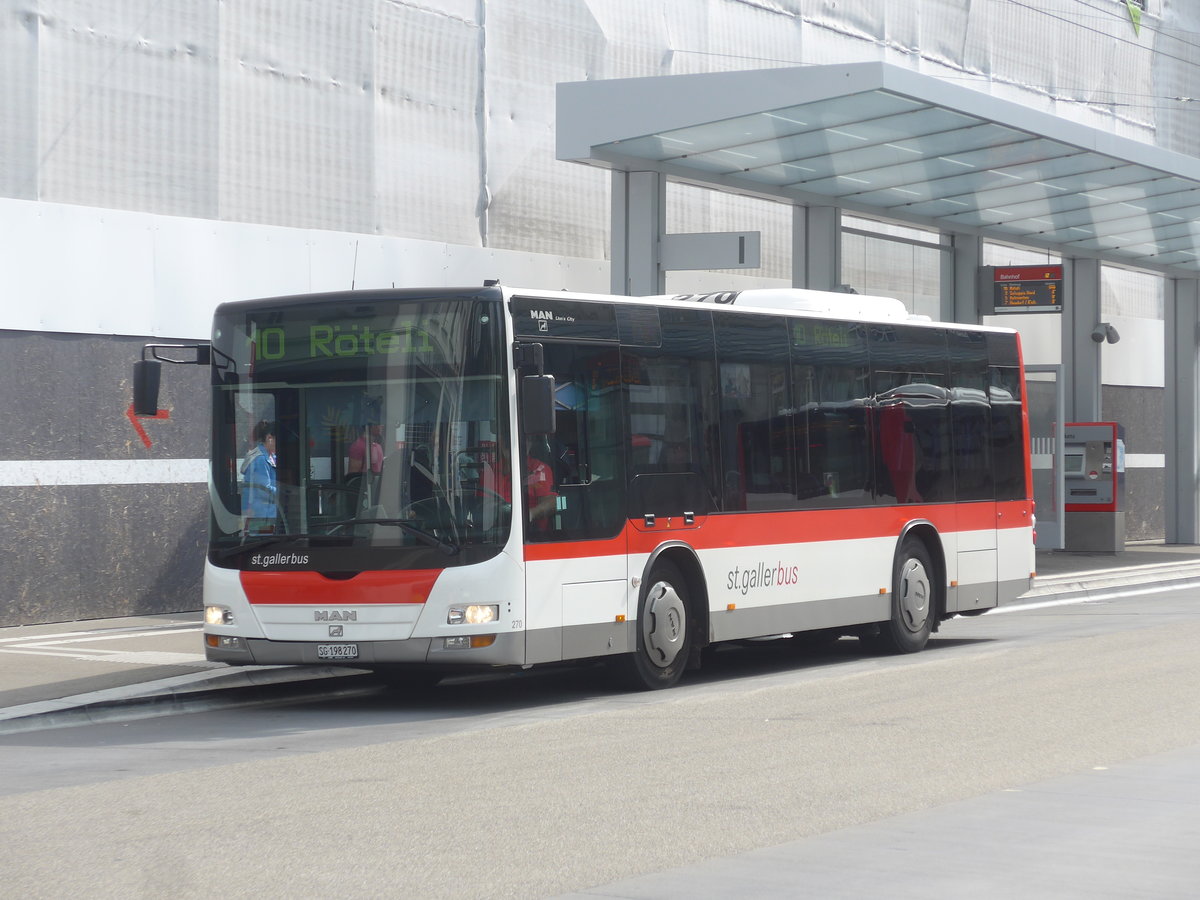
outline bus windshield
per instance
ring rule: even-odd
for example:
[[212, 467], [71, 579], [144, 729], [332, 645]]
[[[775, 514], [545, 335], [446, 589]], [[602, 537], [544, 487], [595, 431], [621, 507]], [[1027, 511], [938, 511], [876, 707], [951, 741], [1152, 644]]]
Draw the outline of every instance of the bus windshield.
[[219, 309], [214, 324], [214, 401], [211, 493], [211, 562], [230, 568], [308, 569], [350, 573], [372, 569], [430, 568], [474, 562], [497, 552], [507, 538], [511, 519], [509, 502], [483, 486], [484, 467], [509, 440], [508, 382], [502, 311], [499, 301], [474, 297], [409, 298], [381, 292], [358, 297], [227, 304]]

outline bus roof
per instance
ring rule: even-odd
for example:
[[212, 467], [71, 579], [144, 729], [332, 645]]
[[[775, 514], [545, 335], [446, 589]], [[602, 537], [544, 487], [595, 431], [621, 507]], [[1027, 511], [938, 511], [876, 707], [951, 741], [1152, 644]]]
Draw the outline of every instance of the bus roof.
[[490, 281], [481, 286], [374, 289], [365, 289], [232, 301], [218, 305], [218, 313], [227, 313], [238, 307], [302, 305], [323, 302], [367, 302], [386, 299], [452, 298], [471, 299], [525, 297], [535, 299], [566, 299], [585, 302], [637, 302], [660, 306], [678, 305], [682, 303], [703, 303], [714, 309], [768, 312], [866, 322], [900, 322], [996, 332], [1012, 332], [1010, 328], [947, 322], [933, 322], [928, 316], [911, 314], [899, 299], [853, 293], [829, 292], [795, 288], [769, 288], [641, 296], [634, 296], [513, 287]]
[[631, 301], [663, 306], [678, 305], [682, 303], [704, 303], [715, 309], [785, 313], [842, 320], [870, 322], [897, 322], [993, 332], [1013, 332], [1012, 328], [949, 322], [935, 322], [927, 316], [910, 313], [901, 301], [895, 298], [852, 293], [830, 292], [796, 288], [775, 288], [723, 291], [699, 294], [690, 293], [638, 296], [613, 295], [513, 288], [505, 287], [505, 295], [510, 298], [518, 296], [539, 299], [565, 299], [600, 302]]

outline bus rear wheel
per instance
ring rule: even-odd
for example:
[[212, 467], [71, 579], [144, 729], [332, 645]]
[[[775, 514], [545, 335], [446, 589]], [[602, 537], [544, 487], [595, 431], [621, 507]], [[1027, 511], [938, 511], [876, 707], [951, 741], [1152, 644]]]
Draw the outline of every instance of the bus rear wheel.
[[868, 636], [869, 643], [880, 651], [892, 653], [913, 653], [924, 648], [931, 634], [937, 611], [937, 590], [932, 562], [925, 544], [917, 538], [911, 536], [904, 539], [895, 560], [893, 572], [891, 615], [889, 620], [878, 625], [878, 632]]
[[689, 613], [687, 584], [678, 567], [666, 560], [656, 563], [644, 585], [639, 604], [637, 626], [637, 646], [635, 651], [614, 661], [619, 679], [628, 687], [637, 690], [650, 690], [671, 687], [679, 681], [688, 663], [691, 651], [693, 625]]

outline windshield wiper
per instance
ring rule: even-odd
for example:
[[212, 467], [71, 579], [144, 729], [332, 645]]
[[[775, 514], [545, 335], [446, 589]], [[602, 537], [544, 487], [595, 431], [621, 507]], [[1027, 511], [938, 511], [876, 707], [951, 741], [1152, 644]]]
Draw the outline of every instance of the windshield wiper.
[[456, 555], [460, 549], [457, 544], [443, 539], [432, 533], [413, 524], [413, 520], [396, 518], [377, 518], [357, 517], [350, 519], [328, 523], [332, 528], [331, 532], [347, 525], [378, 525], [396, 527], [430, 546], [434, 547], [447, 555]]

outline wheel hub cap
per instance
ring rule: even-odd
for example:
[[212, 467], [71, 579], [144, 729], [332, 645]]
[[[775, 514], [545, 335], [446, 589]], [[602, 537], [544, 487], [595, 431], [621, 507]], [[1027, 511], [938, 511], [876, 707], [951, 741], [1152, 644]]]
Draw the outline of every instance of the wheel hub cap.
[[664, 668], [672, 664], [683, 646], [686, 626], [686, 611], [682, 600], [669, 583], [660, 582], [653, 585], [648, 594], [643, 629], [644, 642], [648, 657], [655, 665]]
[[920, 561], [911, 558], [904, 564], [899, 581], [899, 610], [906, 628], [913, 633], [920, 632], [924, 627], [930, 613], [931, 586], [928, 574]]

